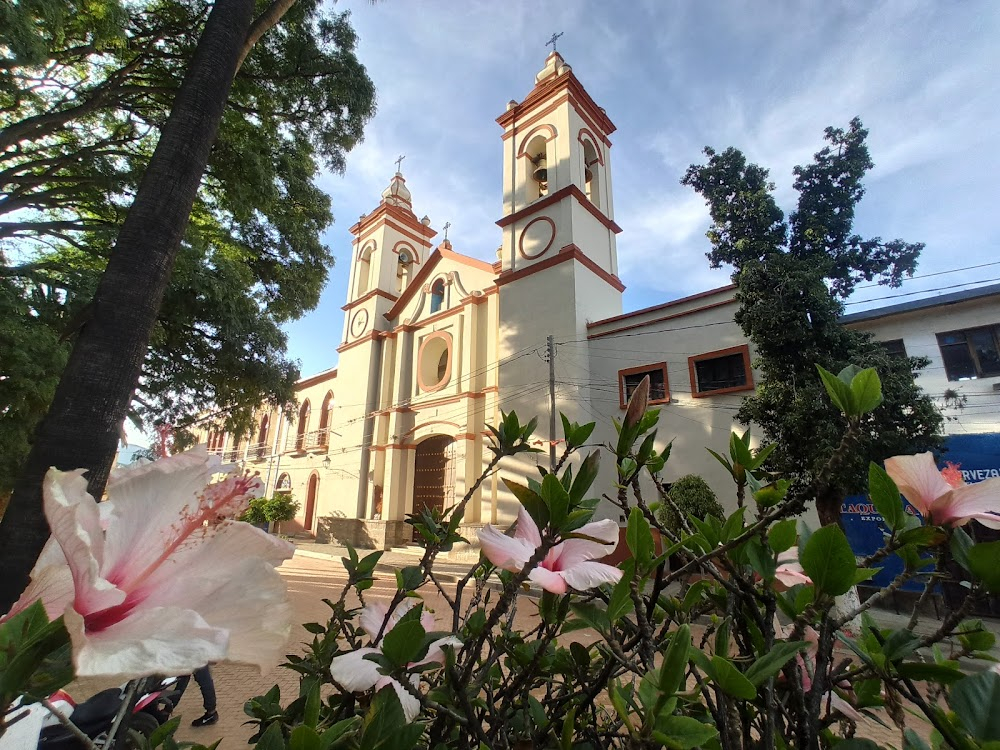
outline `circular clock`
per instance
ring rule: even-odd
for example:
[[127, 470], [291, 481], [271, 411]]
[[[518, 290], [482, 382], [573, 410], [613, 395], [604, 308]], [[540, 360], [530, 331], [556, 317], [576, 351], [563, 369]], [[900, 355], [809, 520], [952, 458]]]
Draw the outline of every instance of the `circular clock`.
[[356, 311], [351, 320], [350, 331], [352, 336], [357, 337], [364, 333], [368, 325], [369, 315], [367, 309], [361, 309]]

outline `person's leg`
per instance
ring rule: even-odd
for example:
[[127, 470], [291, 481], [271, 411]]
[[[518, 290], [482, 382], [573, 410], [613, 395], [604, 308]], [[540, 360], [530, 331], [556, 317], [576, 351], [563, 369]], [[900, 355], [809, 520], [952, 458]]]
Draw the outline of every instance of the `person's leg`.
[[218, 714], [216, 710], [216, 694], [214, 684], [209, 667], [207, 665], [193, 672], [193, 676], [199, 687], [202, 695], [205, 714], [192, 722], [192, 726], [204, 726], [216, 723], [218, 720]]

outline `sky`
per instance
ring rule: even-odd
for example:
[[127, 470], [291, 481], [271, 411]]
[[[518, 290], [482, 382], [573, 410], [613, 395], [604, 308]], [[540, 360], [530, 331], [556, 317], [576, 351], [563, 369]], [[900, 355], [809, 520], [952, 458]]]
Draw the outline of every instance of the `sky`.
[[678, 183], [689, 164], [703, 162], [702, 149], [735, 146], [770, 172], [779, 204], [788, 213], [794, 206], [792, 167], [810, 162], [827, 126], [846, 127], [853, 116], [863, 119], [875, 168], [869, 173], [854, 227], [860, 236], [926, 242], [915, 277], [896, 290], [879, 287], [858, 289], [848, 306], [849, 313], [1000, 280], [1000, 189], [1000, 3], [990, 1], [753, 1], [721, 0], [535, 1], [342, 0], [333, 9], [350, 11], [360, 40], [357, 53], [378, 89], [378, 112], [367, 127], [365, 141], [349, 154], [345, 174], [321, 174], [318, 184], [331, 195], [336, 222], [323, 235], [337, 260], [317, 309], [287, 327], [290, 357], [300, 361], [303, 377], [335, 366], [342, 331], [353, 223], [376, 207], [400, 156], [416, 214], [430, 216], [434, 230], [449, 222], [453, 250], [492, 262], [501, 239], [502, 131], [495, 121], [510, 99], [523, 100], [550, 50], [545, 41], [559, 31], [558, 50], [590, 94], [615, 123], [611, 161], [619, 262], [627, 312], [729, 283], [729, 271], [710, 269], [706, 259], [709, 216], [701, 197]]

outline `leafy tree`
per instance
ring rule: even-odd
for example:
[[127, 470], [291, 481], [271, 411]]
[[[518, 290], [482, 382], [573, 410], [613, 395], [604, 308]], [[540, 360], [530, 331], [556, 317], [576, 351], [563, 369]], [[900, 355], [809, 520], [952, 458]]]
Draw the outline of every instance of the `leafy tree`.
[[[0, 223], [0, 237], [51, 247], [58, 257], [25, 258], [32, 250], [18, 246], [19, 266], [5, 277], [51, 272], [33, 282], [58, 288], [66, 267], [58, 253], [69, 252], [85, 268], [103, 255], [107, 258], [93, 295], [70, 330], [79, 334], [15, 488], [0, 533], [8, 577], [0, 586], [0, 609], [14, 600], [49, 532], [41, 511], [41, 480], [48, 468], [87, 468], [90, 492], [102, 493], [114, 454], [119, 430], [137, 386], [146, 389], [163, 371], [178, 391], [150, 395], [183, 407], [214, 400], [248, 415], [251, 404], [237, 400], [253, 390], [253, 406], [260, 402], [259, 376], [269, 370], [285, 375], [281, 396], [288, 395], [294, 370], [287, 363], [262, 360], [268, 349], [214, 326], [247, 313], [274, 326], [315, 304], [329, 256], [317, 236], [329, 219], [329, 206], [312, 182], [317, 154], [332, 168], [342, 167], [345, 150], [353, 146], [374, 106], [371, 83], [353, 54], [354, 34], [344, 16], [318, 18], [318, 3], [276, 0], [255, 18], [255, 0], [219, 0], [210, 8], [203, 3], [155, 2], [131, 13], [124, 34], [102, 45], [98, 33], [50, 10], [45, 2], [20, 7], [40, 27], [56, 18], [50, 38], [68, 57], [39, 67], [12, 58], [0, 70], [14, 70], [15, 91], [4, 105], [18, 113], [0, 134], [0, 156], [13, 158], [3, 177], [19, 185], [5, 200], [18, 201], [14, 220]], [[222, 373], [213, 392], [211, 378], [172, 378], [183, 369], [168, 355], [161, 356], [162, 370], [146, 367], [149, 342], [186, 343], [213, 362], [239, 362], [241, 371]], [[182, 288], [174, 299], [166, 295], [181, 245], [203, 263], [177, 263], [177, 280], [202, 272], [201, 286]], [[58, 195], [89, 195], [89, 174], [102, 176], [101, 165], [115, 177], [86, 201], [58, 203]], [[95, 155], [105, 160], [77, 174], [72, 165], [78, 154]], [[163, 300], [181, 312], [165, 326], [159, 314]], [[191, 314], [215, 306], [215, 318]], [[264, 34], [284, 17], [281, 33]], [[36, 194], [32, 186], [45, 182], [52, 186]], [[69, 32], [79, 26], [83, 35], [70, 40]], [[241, 295], [252, 299], [249, 307], [237, 304]], [[24, 112], [25, 101], [38, 109]]]
[[893, 358], [867, 334], [845, 328], [839, 321], [844, 309], [843, 302], [860, 282], [875, 280], [888, 286], [898, 286], [905, 275], [911, 275], [923, 244], [862, 238], [852, 232], [856, 206], [864, 194], [863, 177], [872, 166], [861, 121], [855, 117], [847, 129], [826, 128], [826, 146], [816, 154], [811, 164], [794, 168], [794, 186], [799, 194], [797, 209], [786, 220], [774, 197], [767, 170], [748, 162], [742, 153], [732, 147], [721, 153], [706, 147], [707, 164], [690, 166], [682, 181], [707, 199], [713, 223], [707, 234], [713, 249], [707, 254], [713, 268], [731, 264], [740, 306], [735, 318], [756, 349], [757, 391], [745, 399], [737, 415], [740, 422], [761, 424], [767, 439], [779, 445], [770, 458], [770, 467], [793, 476], [816, 476], [844, 433], [844, 419], [826, 398], [815, 364], [836, 372], [850, 364], [876, 368], [882, 379], [884, 402], [847, 435], [857, 446], [836, 470], [816, 504], [823, 524], [838, 522], [842, 497], [862, 488], [869, 459], [878, 461], [893, 455], [923, 451], [939, 445], [940, 413], [914, 382], [914, 373], [926, 365], [926, 360]]
[[[374, 109], [374, 87], [354, 54], [356, 39], [346, 14], [321, 14], [318, 0], [282, 1], [260, 10], [241, 51], [242, 67], [235, 80], [143, 366], [141, 383], [132, 405], [132, 417], [146, 424], [159, 419], [181, 426], [199, 411], [216, 406], [237, 432], [247, 427], [258, 404], [287, 402], [299, 371], [285, 354], [286, 339], [279, 326], [316, 306], [332, 258], [319, 235], [332, 220], [329, 199], [312, 181], [320, 163], [338, 171]], [[24, 458], [31, 433], [46, 408], [68, 346], [57, 342], [88, 320], [89, 305], [212, 6], [189, 0], [149, 0], [138, 5], [89, 0], [61, 3], [35, 0], [0, 8], [0, 222], [0, 277], [7, 300], [0, 326], [34, 331], [29, 348], [0, 335], [6, 380], [0, 404], [17, 406], [17, 420], [0, 418], [5, 461], [13, 467]], [[11, 486], [10, 471], [0, 469], [0, 491]], [[281, 33], [263, 34], [280, 18]], [[46, 365], [47, 378], [36, 377], [40, 362]]]

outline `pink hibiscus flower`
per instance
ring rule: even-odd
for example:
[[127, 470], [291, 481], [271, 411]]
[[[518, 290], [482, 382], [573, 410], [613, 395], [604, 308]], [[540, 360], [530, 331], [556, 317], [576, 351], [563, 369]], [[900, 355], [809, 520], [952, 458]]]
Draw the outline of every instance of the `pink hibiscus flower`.
[[885, 460], [885, 470], [896, 484], [902, 494], [920, 513], [928, 523], [955, 527], [961, 526], [974, 519], [991, 528], [1000, 529], [1000, 478], [992, 478], [978, 483], [966, 485], [955, 465], [950, 465], [943, 471], [938, 471], [932, 454], [928, 452], [923, 454], [898, 456]]
[[798, 559], [798, 550], [795, 546], [779, 554], [777, 558], [777, 567], [775, 571], [775, 578], [784, 585], [790, 587], [800, 584], [812, 584], [811, 578], [805, 574], [801, 565]]
[[[381, 653], [380, 645], [384, 637], [415, 604], [414, 599], [406, 599], [394, 608], [393, 612], [389, 614], [387, 604], [380, 602], [370, 603], [365, 606], [360, 619], [360, 624], [372, 641], [372, 645], [333, 658], [330, 667], [330, 674], [336, 682], [351, 692], [362, 692], [375, 688], [376, 692], [387, 686], [392, 687], [398, 697], [407, 722], [412, 722], [420, 712], [420, 702], [394, 678], [381, 674], [376, 663], [364, 657], [369, 654]], [[431, 643], [425, 657], [421, 661], [408, 664], [410, 668], [432, 664], [443, 665], [445, 660], [443, 646], [461, 646], [462, 642], [455, 636], [447, 636]], [[420, 622], [426, 633], [435, 630], [435, 617], [425, 610], [421, 613]], [[414, 690], [419, 686], [419, 673], [407, 676]]]
[[[551, 593], [564, 594], [569, 588], [585, 590], [607, 583], [616, 583], [622, 577], [622, 571], [616, 567], [593, 561], [614, 551], [618, 543], [619, 527], [614, 521], [605, 520], [587, 524], [573, 533], [592, 539], [570, 538], [555, 545], [541, 562], [529, 574], [529, 579]], [[542, 543], [537, 525], [522, 506], [519, 511], [516, 530], [513, 537], [507, 536], [489, 524], [478, 532], [483, 553], [495, 566], [514, 572], [520, 571]]]
[[44, 510], [53, 534], [35, 566], [30, 584], [7, 617], [40, 599], [51, 619], [62, 615], [72, 640], [76, 675], [132, 677], [154, 674], [185, 674], [214, 661], [229, 660], [259, 665], [262, 671], [275, 665], [282, 657], [291, 626], [286, 586], [274, 568], [293, 555], [294, 547], [248, 524], [218, 519], [238, 515], [261, 489], [260, 479], [233, 475], [218, 483], [208, 484], [221, 465], [200, 448], [118, 472], [110, 478], [107, 501], [99, 504], [87, 493], [83, 470], [64, 472], [51, 468], [43, 483]]

